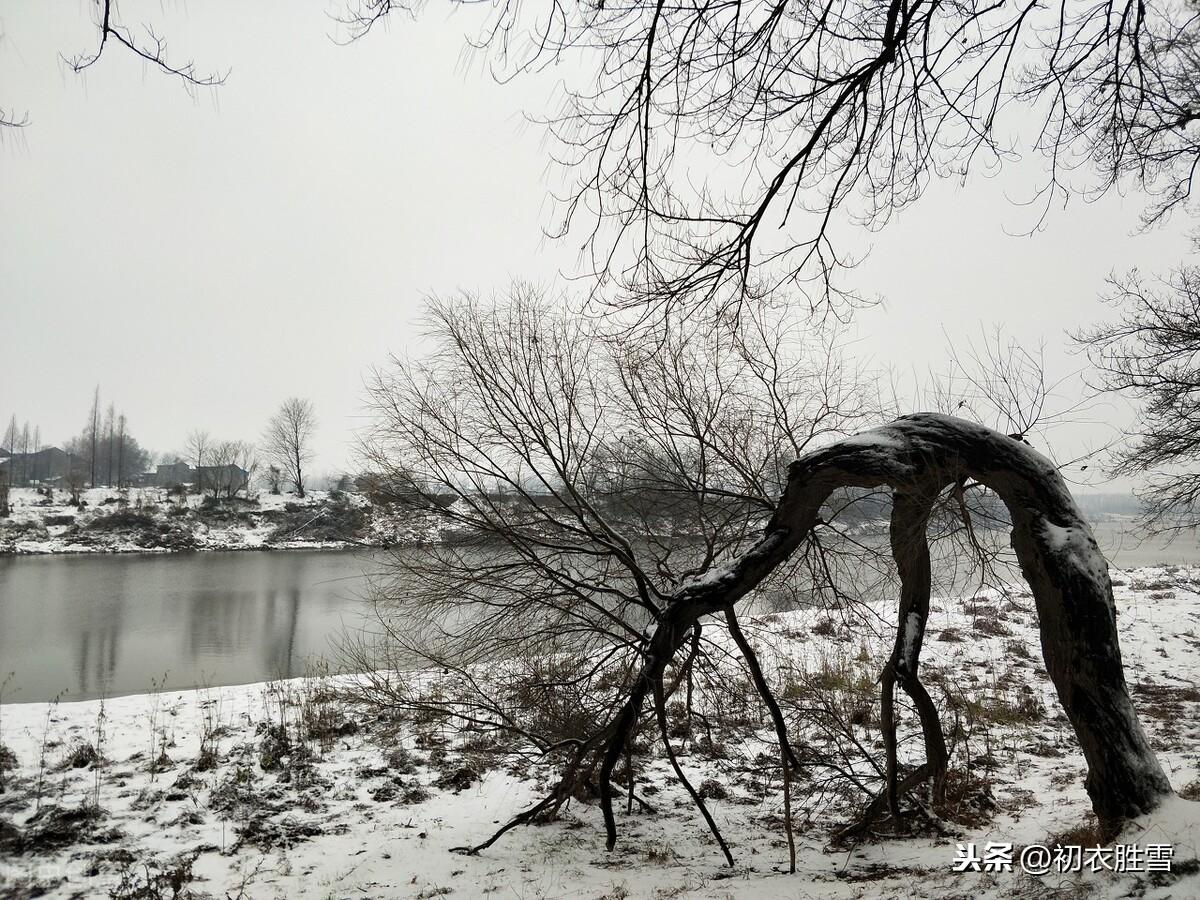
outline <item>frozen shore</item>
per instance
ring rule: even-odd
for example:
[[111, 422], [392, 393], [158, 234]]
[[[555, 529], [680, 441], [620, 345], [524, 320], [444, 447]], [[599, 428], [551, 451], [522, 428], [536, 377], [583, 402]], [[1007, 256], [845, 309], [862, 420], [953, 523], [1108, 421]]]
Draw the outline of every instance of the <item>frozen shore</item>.
[[[663, 760], [655, 758], [644, 777], [657, 812], [621, 815], [618, 848], [606, 853], [598, 808], [577, 801], [553, 824], [517, 829], [476, 857], [451, 853], [449, 848], [483, 839], [537, 797], [547, 771], [486, 753], [477, 737], [414, 720], [388, 721], [345, 696], [350, 675], [147, 694], [71, 704], [6, 704], [0, 707], [0, 742], [12, 752], [0, 797], [0, 897], [426, 898], [441, 897], [701, 898], [1168, 897], [1200, 897], [1200, 803], [1176, 800], [1129, 828], [1116, 843], [1172, 845], [1174, 873], [1058, 872], [1040, 877], [953, 871], [957, 843], [1047, 843], [1085, 824], [1090, 808], [1083, 786], [1084, 762], [1040, 664], [1032, 600], [1016, 590], [935, 603], [924, 664], [931, 680], [952, 677], [986, 720], [975, 771], [992, 806], [942, 832], [866, 840], [852, 847], [831, 847], [831, 830], [846, 819], [846, 806], [795, 810], [799, 872], [787, 875], [778, 783], [764, 782], [754, 763], [764, 736], [726, 734], [727, 759], [707, 763], [680, 740], [681, 759], [697, 783], [716, 783], [710, 803], [738, 859], [730, 870]], [[1127, 675], [1141, 718], [1176, 789], [1195, 798], [1200, 774], [1200, 569], [1160, 567], [1113, 573]], [[847, 671], [880, 649], [815, 609], [748, 620], [752, 638], [801, 672]], [[857, 676], [832, 685], [831, 691], [854, 691]], [[857, 732], [866, 744], [878, 733], [868, 721]]]
[[312, 491], [302, 499], [289, 495], [258, 494], [249, 500], [240, 497], [217, 502], [194, 494], [180, 499], [159, 488], [93, 489], [83, 492], [81, 507], [74, 507], [61, 491], [45, 497], [30, 487], [10, 491], [11, 516], [0, 520], [0, 554], [119, 553], [142, 553], [214, 550], [336, 549], [384, 545], [384, 535], [407, 537], [402, 523], [387, 521], [360, 494]]

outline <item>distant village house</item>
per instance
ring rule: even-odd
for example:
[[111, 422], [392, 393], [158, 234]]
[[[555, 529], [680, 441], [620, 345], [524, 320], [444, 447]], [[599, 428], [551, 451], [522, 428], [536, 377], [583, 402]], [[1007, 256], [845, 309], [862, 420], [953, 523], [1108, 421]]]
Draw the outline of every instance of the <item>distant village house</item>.
[[184, 462], [157, 465], [155, 473], [148, 476], [148, 483], [161, 487], [173, 487], [179, 485], [189, 485], [200, 491], [206, 491], [221, 495], [231, 496], [241, 490], [248, 488], [250, 472], [232, 463], [218, 466], [202, 466], [195, 468]]
[[54, 483], [66, 476], [76, 462], [72, 455], [57, 447], [47, 447], [35, 452], [27, 453], [12, 452], [0, 448], [0, 472], [10, 484], [19, 485], [34, 483]]

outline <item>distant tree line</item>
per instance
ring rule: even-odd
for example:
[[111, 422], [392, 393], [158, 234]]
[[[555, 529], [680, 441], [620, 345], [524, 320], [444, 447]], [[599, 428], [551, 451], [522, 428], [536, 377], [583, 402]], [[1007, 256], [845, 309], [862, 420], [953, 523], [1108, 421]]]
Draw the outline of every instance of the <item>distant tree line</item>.
[[5, 482], [15, 485], [27, 483], [29, 479], [37, 476], [31, 472], [30, 455], [35, 454], [41, 449], [41, 426], [34, 425], [32, 433], [28, 419], [19, 427], [16, 415], [13, 413], [0, 444], [0, 448], [11, 454], [13, 460], [7, 468]]
[[78, 483], [86, 472], [88, 486], [128, 487], [150, 465], [151, 455], [131, 433], [125, 413], [118, 410], [114, 402], [109, 403], [106, 410], [102, 406], [100, 388], [96, 386], [86, 422], [80, 434], [68, 440], [64, 448], [70, 459], [70, 470], [67, 474], [68, 483]]
[[41, 428], [26, 421], [19, 426], [16, 414], [12, 415], [0, 441], [0, 449], [6, 451], [0, 467], [5, 483], [11, 486], [27, 486], [31, 484], [58, 481], [75, 493], [87, 485], [125, 487], [149, 465], [151, 455], [130, 432], [127, 417], [111, 402], [105, 411], [101, 405], [99, 388], [96, 388], [85, 428], [61, 447], [43, 444]]
[[[43, 446], [41, 426], [20, 422], [14, 413], [0, 439], [0, 517], [8, 514], [9, 487], [55, 484], [69, 491], [74, 503], [88, 487], [113, 487], [118, 489], [147, 484], [188, 489], [219, 499], [230, 499], [249, 490], [260, 470], [270, 492], [277, 495], [289, 487], [303, 499], [311, 481], [310, 466], [314, 458], [312, 443], [318, 422], [311, 401], [295, 397], [286, 400], [268, 422], [259, 445], [247, 440], [217, 440], [204, 428], [190, 431], [183, 452], [163, 455], [157, 471], [151, 472], [153, 456], [131, 432], [127, 416], [111, 400], [105, 408], [98, 385], [94, 390], [83, 429], [61, 447]], [[342, 476], [340, 483], [349, 483], [349, 476]]]
[[174, 456], [176, 463], [186, 463], [194, 472], [193, 488], [199, 493], [205, 493], [217, 499], [229, 499], [248, 489], [261, 466], [260, 452], [267, 463], [263, 475], [271, 494], [280, 494], [288, 483], [299, 497], [304, 498], [306, 489], [307, 468], [313, 457], [312, 442], [317, 422], [311, 401], [291, 397], [283, 403], [277, 413], [269, 420], [260, 444], [242, 440], [216, 440], [207, 430], [197, 429], [190, 432], [183, 452]]

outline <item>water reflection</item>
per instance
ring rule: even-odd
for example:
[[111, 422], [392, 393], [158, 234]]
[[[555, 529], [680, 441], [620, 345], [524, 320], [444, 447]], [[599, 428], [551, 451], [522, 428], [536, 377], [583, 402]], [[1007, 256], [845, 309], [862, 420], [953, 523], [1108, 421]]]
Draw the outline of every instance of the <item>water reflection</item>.
[[[295, 667], [296, 659], [296, 643], [301, 593], [298, 588], [293, 588], [286, 592], [286, 602], [280, 599], [281, 592], [272, 591], [267, 608], [268, 627], [262, 630], [266, 638], [265, 657], [272, 670], [280, 677], [291, 677], [298, 673]], [[277, 615], [281, 621], [276, 621]]]
[[365, 573], [374, 568], [370, 555], [336, 552], [292, 552], [284, 553], [218, 553], [140, 556], [0, 557], [0, 678], [10, 670], [16, 674], [3, 699], [20, 702], [50, 699], [57, 695], [68, 700], [144, 692], [157, 683], [168, 689], [247, 682], [302, 674], [311, 657], [326, 655], [344, 626], [354, 627], [364, 611]]

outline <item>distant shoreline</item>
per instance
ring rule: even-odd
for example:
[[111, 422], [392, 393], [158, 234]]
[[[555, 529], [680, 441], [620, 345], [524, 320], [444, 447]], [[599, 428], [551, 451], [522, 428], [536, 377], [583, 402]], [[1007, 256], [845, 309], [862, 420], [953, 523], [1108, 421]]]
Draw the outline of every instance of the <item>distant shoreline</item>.
[[386, 549], [388, 545], [380, 544], [315, 542], [283, 545], [239, 546], [210, 546], [190, 548], [148, 547], [130, 547], [102, 548], [69, 546], [50, 549], [30, 549], [26, 548], [0, 549], [0, 558], [67, 556], [83, 557], [92, 556], [132, 556], [139, 555], [158, 556], [209, 553], [312, 552], [333, 552], [374, 551]]
[[409, 536], [403, 522], [385, 521], [362, 494], [312, 490], [304, 498], [268, 494], [220, 499], [196, 495], [173, 497], [161, 488], [93, 489], [84, 492], [79, 506], [72, 505], [60, 491], [45, 496], [33, 488], [18, 488], [10, 490], [10, 516], [0, 520], [0, 557], [24, 556], [286, 550], [345, 550], [357, 547], [378, 548]]

